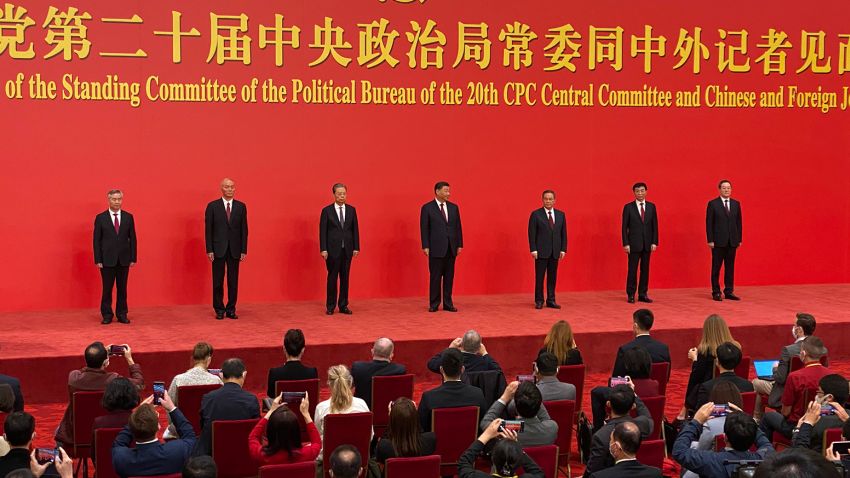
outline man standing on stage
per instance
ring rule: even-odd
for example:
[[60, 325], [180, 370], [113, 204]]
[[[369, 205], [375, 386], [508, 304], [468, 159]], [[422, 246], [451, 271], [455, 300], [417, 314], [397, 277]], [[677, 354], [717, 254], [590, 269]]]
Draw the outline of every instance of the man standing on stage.
[[531, 254], [535, 261], [535, 309], [542, 309], [544, 303], [543, 288], [544, 275], [546, 277], [546, 307], [557, 309], [562, 307], [556, 303], [555, 297], [558, 263], [565, 255], [567, 247], [567, 238], [566, 221], [564, 212], [554, 209], [555, 199], [555, 192], [551, 190], [545, 190], [542, 195], [543, 207], [532, 211], [529, 219], [528, 230], [529, 245]]
[[[115, 315], [120, 323], [129, 324], [127, 301], [127, 286], [129, 270], [137, 261], [137, 250], [136, 237], [133, 216], [129, 213], [121, 209], [123, 194], [119, 189], [112, 189], [107, 194], [109, 209], [99, 214], [95, 217], [93, 240], [95, 262], [101, 273], [102, 281], [102, 293], [101, 306], [102, 324], [109, 324]], [[115, 314], [112, 310], [112, 295], [113, 283], [117, 290]]]
[[[213, 305], [217, 319], [222, 320], [225, 315], [231, 319], [237, 319], [236, 307], [238, 286], [239, 263], [244, 260], [247, 254], [248, 223], [246, 204], [234, 199], [236, 187], [233, 180], [225, 177], [220, 184], [222, 197], [211, 202], [207, 205], [205, 213], [205, 238], [207, 255], [212, 264], [213, 288]], [[223, 302], [223, 283], [226, 268], [228, 299], [226, 306]]]
[[[360, 250], [358, 221], [355, 208], [346, 204], [347, 189], [344, 184], [338, 183], [333, 185], [332, 190], [335, 202], [323, 208], [320, 219], [319, 229], [320, 235], [319, 239], [321, 255], [325, 260], [328, 272], [327, 281], [326, 314], [332, 315], [337, 304], [341, 313], [346, 314], [353, 314], [348, 305], [349, 275], [352, 258], [357, 256]], [[339, 281], [339, 294], [337, 298], [337, 281]]]
[[452, 300], [452, 289], [456, 256], [461, 253], [463, 245], [462, 228], [458, 205], [448, 202], [450, 195], [450, 186], [447, 182], [441, 181], [435, 184], [435, 200], [424, 204], [421, 209], [420, 220], [421, 241], [424, 254], [428, 257], [430, 277], [430, 299], [429, 312], [436, 312], [440, 304], [442, 287], [442, 297], [443, 311], [457, 312]]
[[[622, 242], [624, 250], [628, 257], [628, 266], [626, 286], [627, 298], [628, 303], [634, 303], [636, 289], [638, 293], [638, 301], [649, 303], [654, 302], [647, 295], [648, 291], [650, 256], [657, 248], [658, 242], [658, 234], [657, 211], [654, 203], [646, 201], [647, 184], [640, 182], [633, 186], [635, 201], [627, 203], [623, 208], [622, 221]], [[637, 279], [638, 266], [640, 266], [640, 281], [638, 286]]]
[[734, 266], [737, 248], [742, 244], [742, 219], [740, 203], [736, 200], [731, 199], [732, 187], [731, 182], [723, 179], [719, 184], [720, 196], [708, 202], [706, 214], [706, 225], [707, 241], [712, 253], [711, 281], [712, 287], [712, 296], [715, 301], [722, 301], [719, 281], [721, 264], [724, 268], [724, 294], [726, 299], [733, 300], [741, 300], [734, 293]]

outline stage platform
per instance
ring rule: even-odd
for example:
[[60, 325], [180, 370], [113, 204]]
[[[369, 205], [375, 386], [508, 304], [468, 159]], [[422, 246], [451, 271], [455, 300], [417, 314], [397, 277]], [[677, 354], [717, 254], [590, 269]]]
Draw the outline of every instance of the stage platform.
[[[84, 366], [82, 354], [85, 346], [96, 339], [108, 343], [129, 343], [149, 385], [155, 380], [167, 381], [188, 367], [191, 347], [200, 339], [215, 346], [214, 367], [230, 356], [244, 359], [248, 369], [248, 389], [264, 391], [267, 369], [283, 362], [282, 335], [289, 328], [302, 328], [308, 341], [304, 362], [319, 368], [322, 379], [329, 365], [369, 359], [370, 344], [378, 336], [390, 336], [396, 343], [396, 361], [406, 364], [419, 381], [434, 381], [436, 377], [424, 367], [427, 359], [471, 327], [481, 332], [487, 349], [510, 375], [527, 372], [551, 324], [563, 318], [571, 323], [590, 373], [610, 370], [617, 347], [631, 337], [631, 313], [644, 305], [655, 312], [656, 323], [653, 334], [670, 345], [674, 368], [688, 367], [686, 351], [697, 343], [704, 317], [717, 312], [729, 322], [735, 338], [744, 344], [745, 354], [757, 358], [776, 357], [781, 346], [791, 342], [790, 328], [795, 311], [811, 312], [818, 320], [817, 334], [830, 346], [831, 359], [846, 359], [850, 349], [838, 346], [850, 339], [850, 284], [739, 287], [741, 302], [713, 302], [707, 288], [653, 290], [654, 304], [628, 304], [622, 291], [559, 293], [562, 310], [535, 310], [530, 294], [456, 296], [457, 313], [428, 313], [425, 297], [353, 301], [354, 315], [326, 315], [320, 301], [240, 305], [240, 319], [216, 321], [209, 305], [131, 308], [131, 324], [101, 325], [97, 310], [52, 311], [0, 314], [3, 334], [0, 338], [0, 372], [21, 378], [28, 403], [52, 403], [65, 396], [68, 371]], [[124, 361], [118, 358], [109, 368], [126, 373]]]

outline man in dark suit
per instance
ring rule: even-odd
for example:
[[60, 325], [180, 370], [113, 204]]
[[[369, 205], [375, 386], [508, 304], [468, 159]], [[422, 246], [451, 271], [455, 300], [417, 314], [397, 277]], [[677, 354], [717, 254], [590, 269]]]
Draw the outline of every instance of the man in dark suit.
[[[212, 264], [213, 288], [213, 305], [217, 319], [221, 320], [225, 315], [231, 319], [237, 319], [236, 306], [237, 301], [239, 265], [245, 258], [247, 254], [248, 225], [246, 204], [234, 199], [236, 187], [233, 180], [226, 178], [220, 183], [222, 197], [209, 203], [205, 212], [205, 238], [207, 255]], [[223, 301], [223, 284], [226, 268], [228, 300], [226, 306]]]
[[[166, 393], [162, 396], [161, 405], [168, 413], [180, 437], [162, 443], [156, 438], [159, 427], [159, 414], [152, 404], [153, 400], [152, 396], [145, 400], [130, 415], [129, 422], [119, 433], [112, 445], [112, 463], [115, 471], [120, 477], [168, 475], [180, 472], [191, 455], [196, 442], [196, 436], [192, 426]], [[131, 447], [135, 440], [135, 448]]]
[[555, 199], [555, 192], [551, 190], [545, 190], [542, 195], [543, 207], [535, 210], [530, 214], [528, 229], [529, 245], [531, 254], [535, 261], [535, 305], [536, 309], [542, 309], [544, 303], [543, 288], [544, 275], [546, 279], [546, 307], [560, 309], [560, 305], [556, 303], [555, 297], [558, 263], [565, 256], [567, 248], [567, 234], [565, 212], [554, 209]]
[[366, 404], [373, 410], [383, 410], [379, 408], [385, 404], [372, 404], [372, 377], [377, 376], [387, 376], [402, 375], [407, 373], [405, 365], [392, 362], [394, 354], [394, 343], [388, 338], [382, 337], [375, 341], [371, 350], [372, 357], [372, 361], [357, 361], [352, 364], [351, 372], [355, 389], [354, 396], [363, 399]]
[[447, 182], [441, 181], [435, 184], [435, 200], [424, 204], [421, 209], [420, 220], [421, 241], [424, 254], [428, 257], [429, 262], [430, 282], [429, 312], [436, 312], [441, 302], [441, 288], [443, 310], [454, 312], [458, 311], [453, 305], [452, 290], [456, 257], [461, 253], [463, 246], [462, 228], [458, 205], [448, 202], [450, 195], [450, 186]]
[[223, 363], [221, 372], [224, 383], [222, 387], [203, 396], [200, 410], [201, 426], [201, 435], [195, 447], [194, 455], [211, 455], [212, 449], [212, 426], [214, 421], [221, 420], [241, 420], [258, 418], [260, 413], [257, 397], [243, 389], [245, 378], [247, 373], [243, 362], [237, 358], [230, 358]]
[[662, 478], [661, 471], [657, 468], [644, 465], [638, 462], [636, 458], [642, 439], [640, 430], [634, 422], [624, 421], [616, 424], [611, 434], [609, 451], [615, 460], [614, 466], [597, 471], [591, 474], [591, 478], [618, 478], [622, 477], [637, 478]]
[[285, 364], [280, 367], [275, 367], [270, 369], [268, 375], [267, 394], [269, 398], [276, 398], [275, 387], [277, 381], [304, 380], [319, 378], [316, 367], [308, 367], [303, 364], [301, 360], [305, 349], [305, 338], [301, 329], [291, 329], [286, 332], [283, 343], [286, 359]]
[[[120, 190], [114, 189], [107, 193], [109, 209], [97, 215], [94, 224], [93, 243], [95, 263], [100, 270], [102, 279], [102, 291], [101, 306], [102, 324], [109, 324], [116, 315], [118, 322], [128, 324], [127, 287], [129, 268], [135, 265], [137, 257], [136, 235], [133, 218], [131, 214], [121, 209], [123, 194]], [[112, 294], [113, 284], [117, 290], [116, 305], [114, 315], [112, 308]]]
[[479, 420], [483, 417], [488, 408], [482, 390], [474, 386], [462, 382], [461, 377], [464, 371], [463, 357], [459, 349], [451, 348], [443, 352], [440, 368], [440, 372], [443, 378], [443, 383], [435, 388], [424, 392], [419, 405], [420, 424], [423, 432], [431, 431], [432, 419], [432, 410], [440, 408], [449, 408], [471, 406], [479, 406]]
[[731, 182], [724, 179], [719, 184], [720, 196], [708, 202], [706, 214], [706, 227], [707, 241], [712, 253], [711, 281], [713, 300], [722, 301], [719, 279], [720, 269], [724, 266], [724, 294], [726, 299], [733, 300], [741, 300], [734, 293], [734, 266], [737, 248], [742, 244], [742, 222], [741, 207], [738, 201], [731, 198], [732, 188]]
[[633, 331], [635, 338], [631, 341], [619, 347], [613, 368], [612, 377], [623, 376], [626, 374], [625, 366], [623, 362], [623, 356], [625, 351], [639, 346], [645, 348], [649, 353], [653, 363], [670, 362], [670, 355], [668, 346], [650, 336], [650, 331], [654, 323], [654, 314], [648, 309], [638, 309], [633, 314]]
[[[328, 272], [327, 281], [326, 310], [327, 315], [332, 315], [337, 304], [341, 313], [348, 314], [352, 313], [348, 305], [349, 276], [351, 260], [358, 255], [360, 250], [358, 221], [355, 208], [346, 204], [347, 189], [344, 184], [338, 183], [332, 187], [335, 203], [323, 208], [320, 219], [319, 230], [319, 238], [321, 255], [325, 261]], [[337, 282], [339, 282], [339, 294], [337, 298]]]
[[[586, 477], [601, 470], [614, 466], [615, 462], [614, 458], [611, 454], [610, 442], [614, 428], [619, 424], [625, 422], [633, 422], [637, 427], [642, 438], [649, 436], [653, 429], [653, 421], [648, 409], [636, 395], [630, 385], [617, 385], [612, 391], [606, 405], [611, 411], [611, 418], [592, 436], [591, 450], [584, 476]], [[629, 414], [634, 407], [637, 417], [632, 418]]]
[[[649, 303], [653, 302], [647, 295], [648, 291], [650, 256], [657, 248], [658, 242], [658, 228], [656, 206], [646, 200], [647, 184], [640, 182], [632, 186], [636, 201], [627, 203], [623, 208], [622, 223], [622, 242], [624, 250], [628, 256], [628, 267], [626, 287], [628, 303], [634, 303], [635, 292], [638, 291], [638, 301]], [[640, 269], [640, 283], [637, 282], [637, 275], [638, 265]]]
[[697, 389], [697, 397], [695, 406], [696, 410], [709, 401], [709, 397], [714, 386], [721, 382], [727, 381], [733, 383], [741, 393], [754, 391], [753, 385], [747, 380], [736, 375], [735, 369], [740, 363], [742, 359], [742, 352], [736, 345], [730, 342], [726, 342], [718, 346], [715, 353], [717, 363], [720, 373], [714, 378], [699, 385]]
[[482, 341], [480, 334], [474, 330], [470, 330], [465, 333], [463, 337], [454, 339], [446, 350], [435, 354], [427, 363], [427, 368], [435, 373], [441, 373], [441, 367], [443, 358], [447, 350], [459, 350], [462, 354], [463, 365], [466, 372], [476, 372], [492, 370], [501, 370], [500, 365], [489, 355], [487, 350]]

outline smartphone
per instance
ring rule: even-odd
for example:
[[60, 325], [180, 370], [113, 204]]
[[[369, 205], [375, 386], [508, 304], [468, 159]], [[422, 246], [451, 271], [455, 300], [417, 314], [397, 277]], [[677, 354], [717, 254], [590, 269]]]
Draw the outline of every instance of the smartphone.
[[220, 368], [216, 368], [216, 369], [211, 368], [207, 370], [210, 374], [217, 376], [219, 376], [221, 372], [221, 370]]
[[850, 455], [850, 441], [837, 441], [832, 443], [833, 452], [834, 451], [840, 455]]
[[711, 414], [712, 417], [723, 417], [727, 416], [730, 412], [730, 408], [728, 404], [715, 404]]
[[535, 379], [534, 375], [517, 375], [515, 379], [519, 382], [530, 382], [534, 383]]
[[299, 404], [306, 396], [306, 392], [282, 392], [283, 397], [282, 398], [283, 402], [290, 404]]
[[524, 426], [525, 420], [504, 420], [499, 427], [499, 431], [511, 430], [516, 433], [520, 433], [524, 431]]
[[835, 409], [832, 405], [826, 404], [822, 404], [821, 407], [820, 415], [823, 416], [835, 415], [836, 414], [836, 410]]
[[109, 355], [116, 356], [124, 356], [125, 352], [125, 347], [122, 345], [111, 345], [109, 352]]
[[629, 381], [626, 377], [621, 377], [617, 376], [619, 377], [611, 377], [610, 382], [610, 386], [611, 388], [615, 387], [619, 385], [628, 385]]
[[153, 403], [156, 405], [160, 405], [163, 397], [165, 393], [165, 383], [161, 381], [155, 381], [153, 384], [153, 394], [154, 398]]
[[58, 449], [54, 448], [37, 448], [35, 453], [37, 462], [40, 464], [53, 463], [59, 454]]

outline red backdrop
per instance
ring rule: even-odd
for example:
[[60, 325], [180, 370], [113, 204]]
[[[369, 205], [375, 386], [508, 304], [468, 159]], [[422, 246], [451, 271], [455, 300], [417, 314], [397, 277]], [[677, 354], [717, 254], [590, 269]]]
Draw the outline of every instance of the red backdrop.
[[[233, 104], [143, 102], [137, 109], [124, 102], [16, 99], [0, 96], [4, 167], [2, 310], [94, 307], [99, 298], [99, 276], [92, 260], [91, 229], [94, 216], [106, 208], [106, 191], [117, 186], [125, 191], [124, 208], [136, 216], [140, 259], [130, 278], [130, 306], [208, 302], [211, 276], [203, 245], [203, 213], [206, 202], [219, 197], [218, 182], [225, 175], [237, 180], [237, 197], [249, 205], [249, 253], [241, 273], [240, 301], [253, 302], [323, 298], [325, 269], [318, 253], [317, 225], [320, 208], [332, 201], [331, 184], [344, 181], [361, 221], [362, 253], [353, 266], [352, 298], [424, 295], [427, 287], [427, 265], [419, 245], [418, 214], [437, 180], [448, 180], [463, 217], [465, 246], [456, 275], [456, 294], [530, 293], [534, 277], [525, 234], [529, 211], [540, 206], [540, 191], [551, 187], [568, 218], [569, 251], [560, 271], [559, 290], [622, 289], [626, 264], [619, 240], [620, 213], [635, 181], [646, 181], [660, 216], [660, 249], [653, 255], [652, 288], [708, 286], [709, 256], [704, 233], [705, 203], [716, 195], [718, 179], [730, 178], [743, 210], [745, 239], [738, 256], [739, 285], [848, 282], [850, 210], [847, 113], [838, 107], [825, 114], [814, 108], [645, 108], [506, 106], [500, 90], [507, 81], [580, 87], [607, 83], [616, 89], [640, 89], [644, 84], [672, 90], [719, 84], [742, 90], [769, 91], [788, 85], [839, 92], [849, 76], [838, 72], [840, 34], [850, 33], [847, 2], [748, 4], [734, 1], [704, 2], [595, 0], [591, 2], [435, 0], [407, 4], [375, 0], [236, 4], [220, 1], [180, 2], [183, 31], [195, 26], [202, 36], [182, 39], [183, 63], [172, 63], [171, 39], [151, 32], [171, 29], [172, 2], [21, 2], [36, 24], [25, 31], [37, 57], [25, 61], [0, 52], [0, 79], [5, 85], [19, 73], [58, 81], [67, 72], [95, 82], [117, 73], [122, 81], [142, 81], [152, 74], [170, 82], [198, 82], [202, 76], [242, 86], [254, 77], [292, 86], [290, 80], [369, 80], [378, 85], [423, 87], [448, 80], [465, 92], [468, 81], [494, 82], [500, 93], [500, 106], [397, 105]], [[345, 29], [346, 57], [358, 56], [358, 25], [385, 17], [400, 34], [392, 51], [399, 66], [367, 69], [354, 61], [345, 68], [329, 60], [314, 68], [313, 27], [328, 16]], [[71, 5], [90, 12], [91, 53], [84, 59], [42, 58], [51, 51], [43, 24], [50, 4], [64, 10]], [[210, 49], [210, 14], [248, 14], [252, 64], [205, 62]], [[424, 24], [430, 18], [446, 36], [444, 68], [412, 69], [408, 66], [410, 19]], [[576, 71], [546, 72], [547, 30], [569, 23], [583, 36]], [[455, 68], [458, 21], [489, 24], [493, 56], [486, 70], [467, 60]], [[534, 64], [519, 71], [503, 66], [499, 30], [516, 20], [527, 24], [540, 36], [531, 43]], [[607, 63], [588, 69], [589, 26], [623, 28], [623, 69], [615, 72]], [[750, 73], [718, 72], [718, 29], [749, 30]], [[285, 14], [285, 25], [301, 27], [301, 48], [286, 48], [284, 67], [275, 67], [273, 48], [258, 49], [258, 24], [272, 25], [275, 13]], [[679, 30], [700, 27], [709, 53], [700, 73], [673, 67]], [[757, 45], [770, 28], [788, 32], [787, 73], [764, 75]], [[831, 73], [799, 72], [802, 31], [825, 31], [825, 55], [831, 57]], [[652, 57], [652, 73], [644, 73], [642, 56], [630, 57], [630, 37], [643, 34], [646, 25], [667, 38], [666, 57]], [[148, 59], [105, 58], [99, 52], [144, 48]], [[141, 25], [106, 24], [100, 19], [137, 14], [145, 20]]]

